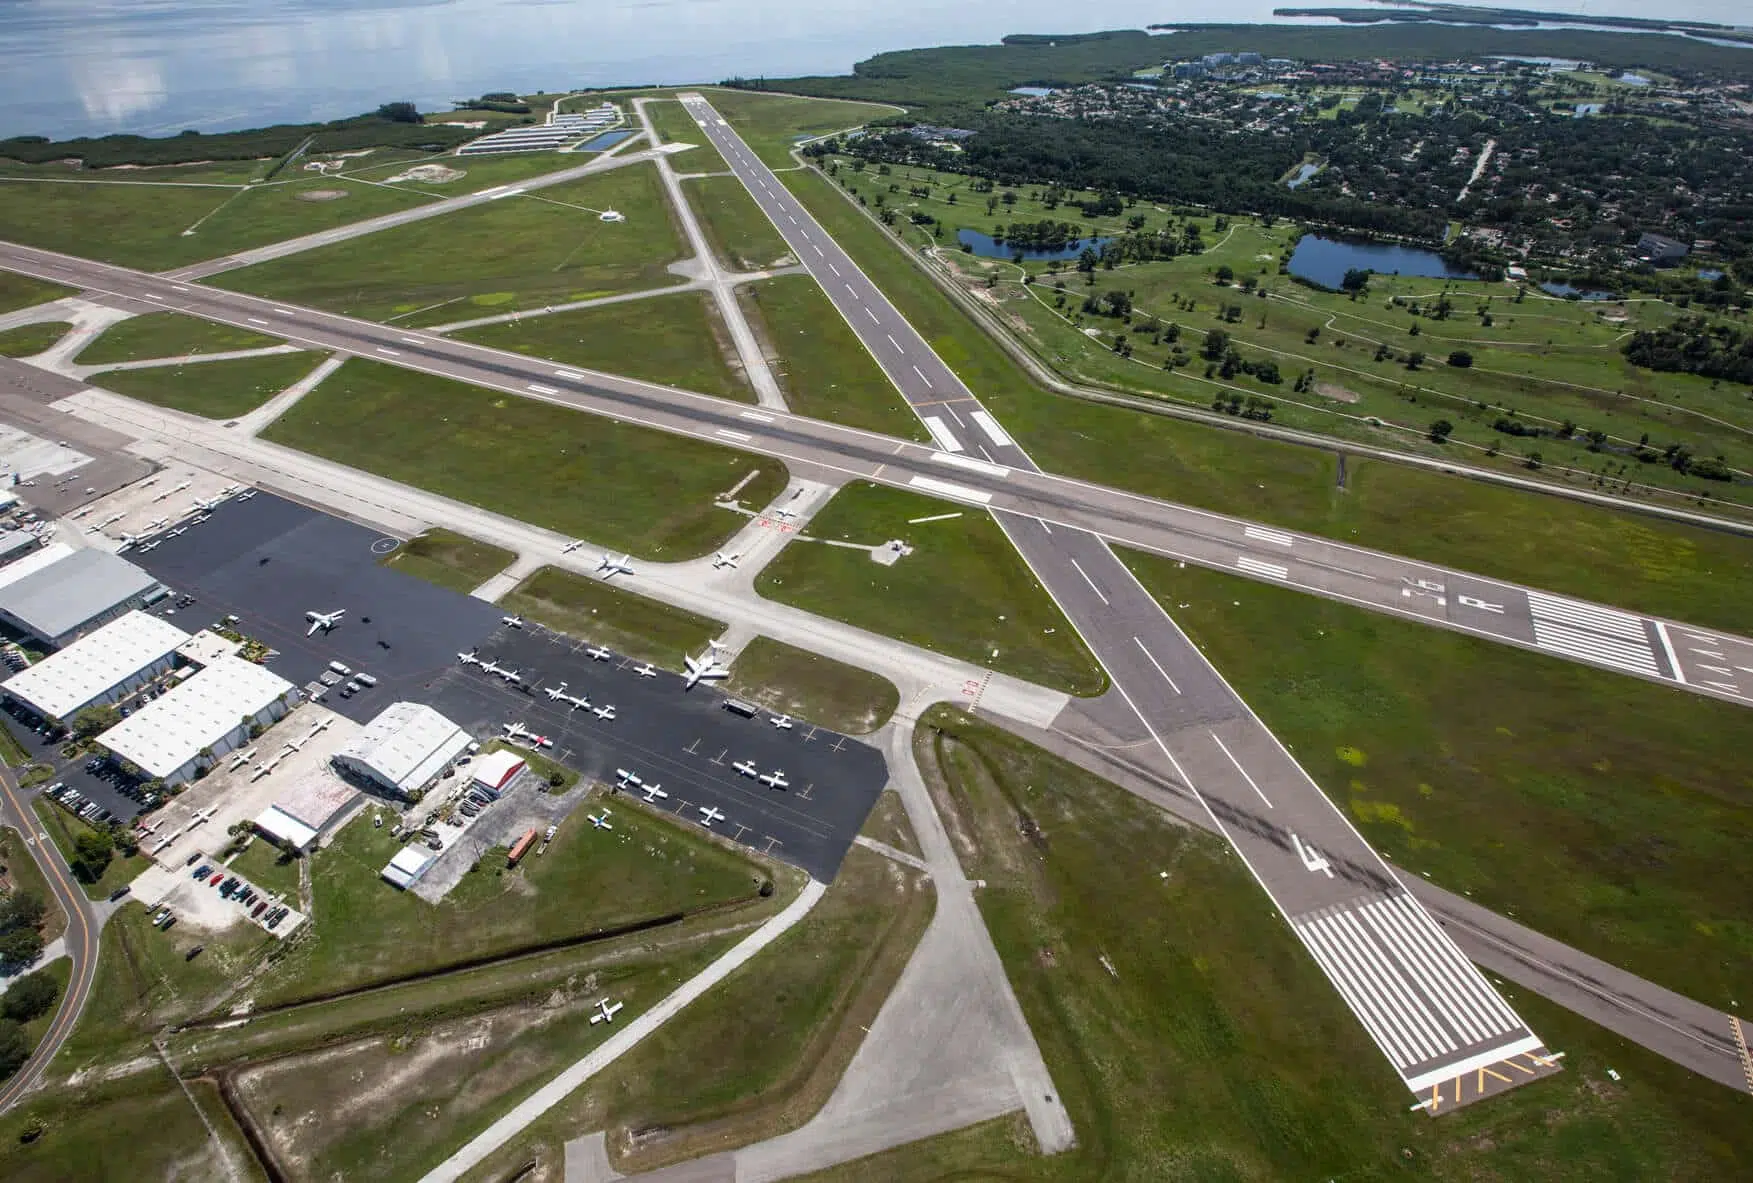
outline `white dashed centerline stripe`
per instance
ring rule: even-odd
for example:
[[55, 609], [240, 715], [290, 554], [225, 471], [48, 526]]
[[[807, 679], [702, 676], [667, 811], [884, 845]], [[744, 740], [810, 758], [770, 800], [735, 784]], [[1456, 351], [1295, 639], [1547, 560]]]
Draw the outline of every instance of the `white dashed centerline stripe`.
[[916, 363], [912, 367], [917, 375], [924, 381], [928, 389], [935, 389], [935, 388], [929, 377], [923, 372]]
[[1230, 750], [1214, 732], [1208, 732], [1213, 741], [1250, 787], [1269, 809], [1276, 807]]
[[[1135, 644], [1145, 655], [1152, 665], [1177, 695], [1182, 693], [1173, 679], [1136, 634], [1133, 638]], [[1044, 528], [1046, 523], [1042, 523]]]
[[876, 315], [870, 308], [866, 307], [865, 310], [868, 316], [873, 323], [880, 323]]
[[838, 278], [841, 274], [836, 264], [829, 262], [830, 271]]
[[892, 333], [886, 335], [888, 340], [893, 348], [898, 352], [902, 352], [902, 348], [896, 340]]
[[270, 323], [266, 320], [254, 317], [247, 317], [247, 322], [251, 324], [262, 325], [266, 325]]
[[1071, 564], [1105, 606], [1109, 605], [1109, 600], [1083, 568], [1075, 559], [1070, 559]]
[[813, 248], [820, 257], [825, 257], [823, 250], [819, 245], [812, 244]]
[[386, 356], [397, 357], [401, 356], [400, 352], [383, 346], [378, 346], [375, 351]]

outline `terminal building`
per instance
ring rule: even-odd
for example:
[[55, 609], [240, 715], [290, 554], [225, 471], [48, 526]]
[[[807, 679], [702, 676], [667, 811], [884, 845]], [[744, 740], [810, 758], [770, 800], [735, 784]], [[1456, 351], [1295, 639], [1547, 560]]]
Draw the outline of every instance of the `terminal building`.
[[138, 611], [130, 611], [8, 679], [0, 688], [7, 702], [45, 719], [68, 724], [84, 709], [115, 703], [175, 666], [178, 650], [190, 640], [189, 634], [160, 618]]
[[115, 757], [137, 767], [148, 777], [173, 785], [191, 779], [220, 758], [248, 742], [254, 727], [266, 727], [284, 716], [296, 702], [297, 692], [291, 683], [259, 665], [235, 656], [223, 656], [95, 739]]
[[396, 702], [381, 712], [331, 758], [340, 770], [404, 798], [415, 798], [473, 743], [468, 733], [430, 707], [412, 702]]
[[153, 603], [167, 594], [167, 589], [143, 569], [107, 551], [88, 548], [77, 550], [63, 543], [54, 543], [0, 568], [0, 622], [49, 649], [60, 649], [86, 633], [134, 609]]

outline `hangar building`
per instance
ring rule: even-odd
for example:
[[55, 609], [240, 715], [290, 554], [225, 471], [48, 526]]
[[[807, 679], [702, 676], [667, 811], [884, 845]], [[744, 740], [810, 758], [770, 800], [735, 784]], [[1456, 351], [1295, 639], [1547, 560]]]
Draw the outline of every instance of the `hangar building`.
[[300, 853], [307, 851], [316, 841], [349, 815], [350, 808], [359, 798], [359, 793], [324, 768], [301, 779], [253, 821], [257, 829], [279, 844]]
[[407, 890], [437, 861], [437, 855], [426, 848], [411, 845], [402, 848], [380, 872], [381, 876], [395, 887]]
[[115, 702], [174, 666], [178, 648], [190, 639], [187, 633], [166, 621], [139, 611], [131, 611], [1, 683], [0, 695], [42, 718], [68, 722], [83, 709]]
[[208, 765], [248, 741], [252, 725], [268, 726], [285, 715], [297, 699], [294, 685], [261, 666], [234, 656], [223, 656], [98, 737], [96, 742], [107, 748], [116, 758], [129, 761], [150, 777], [175, 785], [191, 778], [203, 764]]
[[472, 778], [472, 785], [497, 800], [527, 766], [525, 759], [509, 749], [500, 749], [485, 754], [476, 763]]
[[58, 542], [0, 568], [0, 621], [52, 649], [60, 649], [85, 633], [124, 614], [161, 598], [167, 590], [145, 570], [107, 551], [89, 548], [77, 549]]
[[412, 702], [396, 702], [381, 712], [331, 758], [337, 767], [403, 797], [415, 797], [473, 742], [468, 733], [430, 707]]

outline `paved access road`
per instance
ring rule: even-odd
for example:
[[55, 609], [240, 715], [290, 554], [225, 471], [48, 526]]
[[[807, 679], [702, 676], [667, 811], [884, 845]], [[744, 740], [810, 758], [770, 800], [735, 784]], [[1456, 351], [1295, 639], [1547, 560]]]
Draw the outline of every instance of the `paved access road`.
[[76, 1024], [90, 995], [97, 967], [99, 922], [90, 903], [28, 803], [27, 794], [18, 786], [13, 770], [0, 764], [0, 825], [13, 825], [23, 837], [27, 849], [41, 868], [55, 902], [68, 918], [63, 942], [71, 962], [69, 981], [57, 1011], [29, 1060], [0, 1089], [0, 1113], [7, 1110], [35, 1085]]
[[[1753, 640], [1660, 618], [1644, 616], [1421, 562], [1041, 472], [1033, 467], [996, 421], [964, 396], [929, 402], [953, 376], [867, 282], [850, 322], [866, 334], [917, 341], [905, 371], [890, 370], [943, 447], [931, 447], [613, 375], [584, 371], [421, 332], [397, 328], [1, 242], [0, 267], [97, 293], [135, 308], [170, 309], [279, 336], [312, 349], [334, 350], [761, 453], [838, 481], [850, 476], [902, 487], [1097, 534], [1108, 541], [1677, 687], [1753, 707]], [[813, 230], [805, 248], [830, 278], [853, 274], [824, 232]], [[768, 205], [788, 200], [800, 221], [809, 215], [776, 184]]]

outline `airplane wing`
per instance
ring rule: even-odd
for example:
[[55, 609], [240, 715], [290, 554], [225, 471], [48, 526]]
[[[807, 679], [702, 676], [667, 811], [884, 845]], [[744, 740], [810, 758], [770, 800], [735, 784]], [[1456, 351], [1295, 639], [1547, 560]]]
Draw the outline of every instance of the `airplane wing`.
[[322, 627], [322, 621], [314, 621], [307, 632], [307, 637], [312, 635]]

